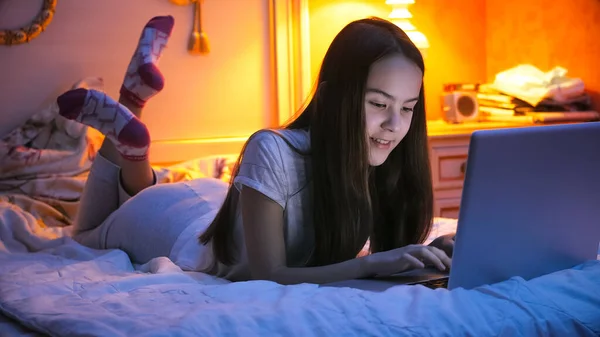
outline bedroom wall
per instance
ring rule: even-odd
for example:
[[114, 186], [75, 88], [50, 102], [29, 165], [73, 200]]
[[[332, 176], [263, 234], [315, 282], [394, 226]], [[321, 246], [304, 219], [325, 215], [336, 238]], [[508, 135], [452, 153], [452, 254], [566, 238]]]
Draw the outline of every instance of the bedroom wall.
[[[454, 0], [450, 6], [447, 1], [435, 0], [418, 0], [408, 8], [413, 15], [412, 23], [428, 38], [430, 45], [425, 57], [426, 75], [425, 73], [426, 100], [428, 119], [441, 119], [440, 97], [443, 83], [452, 82], [480, 82], [486, 80], [486, 66], [485, 33], [485, 2], [481, 0]], [[391, 11], [391, 6], [385, 4], [385, 0], [308, 0], [310, 15], [310, 37], [311, 71], [315, 79], [323, 57], [334, 36], [350, 21], [370, 16], [387, 17]]]
[[[212, 52], [207, 56], [191, 56], [185, 51], [192, 21], [192, 8], [172, 5], [168, 0], [106, 0], [100, 1], [59, 0], [55, 18], [46, 31], [28, 44], [9, 47], [0, 46], [0, 136], [17, 126], [81, 78], [88, 76], [103, 76], [108, 94], [116, 96], [126, 67], [143, 24], [153, 15], [174, 14], [177, 23], [169, 46], [160, 64], [167, 78], [166, 89], [149, 103], [143, 116], [153, 135], [153, 154], [158, 154], [158, 161], [174, 161], [195, 156], [198, 147], [194, 145], [199, 140], [214, 153], [230, 152], [231, 147], [223, 146], [232, 140], [235, 149], [249, 133], [277, 123], [269, 49], [268, 0], [204, 0], [204, 27], [210, 38]], [[600, 110], [600, 67], [597, 62], [600, 51], [595, 35], [600, 29], [600, 3], [596, 0], [559, 0], [550, 4], [536, 0], [525, 2], [513, 0], [455, 0], [452, 7], [439, 0], [418, 0], [410, 9], [414, 16], [413, 23], [427, 35], [431, 45], [426, 57], [426, 75], [428, 119], [440, 118], [439, 97], [443, 82], [492, 80], [495, 73], [521, 62], [531, 62], [545, 70], [559, 64], [569, 69], [571, 76], [580, 76], [594, 93], [596, 108]], [[314, 75], [331, 40], [348, 21], [372, 15], [386, 17], [391, 9], [383, 0], [308, 0], [310, 23], [309, 31], [311, 71]], [[43, 1], [0, 0], [0, 28], [17, 27], [29, 22]]]
[[545, 72], [557, 66], [562, 66], [569, 70], [568, 76], [578, 77], [583, 79], [594, 100], [595, 109], [600, 109], [600, 44], [598, 40], [600, 32], [600, 0], [556, 0], [551, 2], [540, 0], [521, 1], [517, 0], [487, 0], [486, 15], [487, 19], [487, 37], [486, 50], [487, 60], [486, 71], [488, 80], [492, 81], [496, 73], [520, 63], [531, 63]]
[[[54, 99], [78, 80], [88, 76], [100, 76], [104, 78], [107, 93], [116, 97], [125, 71], [144, 25], [152, 16], [170, 14], [176, 18], [176, 25], [168, 46], [160, 62], [160, 67], [166, 77], [166, 88], [148, 104], [142, 119], [149, 126], [155, 142], [168, 142], [181, 140], [246, 136], [258, 129], [277, 123], [273, 94], [269, 39], [268, 0], [205, 0], [203, 7], [203, 23], [211, 44], [211, 53], [206, 56], [192, 56], [185, 50], [192, 27], [193, 7], [174, 6], [167, 0], [105, 0], [99, 1], [59, 0], [53, 21], [41, 35], [26, 45], [0, 46], [0, 137]], [[41, 1], [0, 0], [0, 28], [15, 28], [28, 23], [40, 7]]]

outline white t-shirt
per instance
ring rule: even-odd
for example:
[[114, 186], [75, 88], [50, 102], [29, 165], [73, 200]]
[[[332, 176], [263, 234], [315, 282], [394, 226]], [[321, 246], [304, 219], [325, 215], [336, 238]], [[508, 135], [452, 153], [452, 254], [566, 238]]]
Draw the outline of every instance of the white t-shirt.
[[[284, 209], [284, 237], [286, 250], [287, 266], [292, 267], [301, 267], [306, 265], [312, 253], [314, 246], [314, 233], [312, 217], [312, 187], [309, 176], [310, 168], [310, 157], [297, 152], [307, 153], [310, 149], [310, 136], [308, 130], [276, 130], [281, 135], [268, 131], [262, 131], [254, 135], [248, 142], [240, 166], [238, 174], [234, 180], [234, 185], [239, 192], [246, 186], [253, 188], [276, 202]], [[235, 256], [236, 263], [230, 267], [217, 263], [217, 270], [212, 272], [217, 276], [235, 281], [251, 279], [245, 245], [240, 203], [236, 207], [236, 219], [234, 233]], [[282, 136], [294, 147], [288, 145]]]

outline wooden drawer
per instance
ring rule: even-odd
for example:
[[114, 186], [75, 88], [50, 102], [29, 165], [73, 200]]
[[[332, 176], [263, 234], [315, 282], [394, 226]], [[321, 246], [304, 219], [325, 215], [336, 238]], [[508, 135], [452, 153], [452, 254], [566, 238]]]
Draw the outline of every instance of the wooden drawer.
[[435, 200], [434, 212], [434, 216], [439, 217], [458, 219], [460, 206], [460, 198], [454, 198], [452, 199], [441, 199]]
[[431, 157], [432, 179], [434, 189], [447, 189], [462, 188], [467, 161], [468, 149], [468, 140], [465, 142], [456, 142], [453, 144], [432, 144], [431, 149]]
[[458, 218], [462, 193], [462, 189], [452, 189], [448, 190], [438, 190], [434, 192], [434, 216], [439, 217], [453, 218], [456, 219]]

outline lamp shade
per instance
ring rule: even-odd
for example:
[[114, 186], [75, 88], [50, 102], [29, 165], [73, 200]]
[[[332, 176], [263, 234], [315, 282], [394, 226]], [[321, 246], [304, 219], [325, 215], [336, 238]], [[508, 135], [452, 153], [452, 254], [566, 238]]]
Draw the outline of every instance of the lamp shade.
[[428, 40], [424, 34], [416, 29], [416, 28], [410, 21], [413, 17], [408, 8], [408, 7], [416, 2], [413, 0], [386, 0], [385, 4], [392, 6], [392, 10], [388, 17], [389, 20], [394, 23], [404, 31], [405, 31], [411, 40], [422, 52], [430, 46]]

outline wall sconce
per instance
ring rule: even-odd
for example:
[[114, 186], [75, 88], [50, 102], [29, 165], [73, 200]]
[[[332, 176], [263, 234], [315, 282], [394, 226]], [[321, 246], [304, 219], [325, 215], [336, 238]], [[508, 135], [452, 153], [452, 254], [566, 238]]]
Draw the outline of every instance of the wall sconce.
[[414, 4], [415, 0], [386, 0], [386, 4], [392, 6], [392, 11], [388, 17], [390, 21], [394, 23], [403, 30], [404, 30], [414, 44], [424, 53], [427, 48], [429, 48], [429, 43], [425, 35], [416, 29], [414, 25], [410, 22], [412, 15], [408, 9], [408, 6]]

